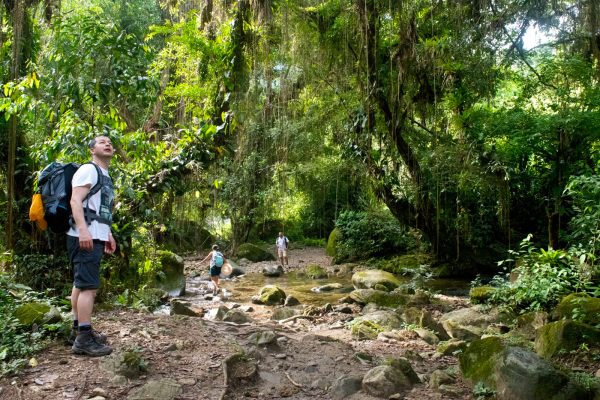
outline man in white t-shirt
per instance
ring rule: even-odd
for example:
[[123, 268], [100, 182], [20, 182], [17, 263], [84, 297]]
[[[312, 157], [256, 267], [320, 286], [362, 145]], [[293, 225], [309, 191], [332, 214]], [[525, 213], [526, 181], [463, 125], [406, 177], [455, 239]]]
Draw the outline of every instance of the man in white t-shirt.
[[288, 237], [284, 236], [283, 232], [279, 232], [278, 236], [276, 240], [276, 245], [278, 253], [278, 258], [281, 266], [288, 266], [288, 258], [287, 251], [289, 243]]
[[72, 181], [72, 196], [70, 202], [73, 220], [72, 228], [67, 232], [67, 246], [74, 274], [74, 280], [71, 299], [74, 323], [71, 338], [73, 342], [72, 351], [76, 354], [92, 356], [101, 356], [110, 354], [113, 350], [107, 343], [107, 337], [91, 328], [91, 318], [96, 294], [100, 284], [100, 263], [104, 253], [111, 254], [116, 250], [116, 243], [111, 233], [112, 212], [114, 189], [108, 173], [109, 164], [115, 152], [110, 139], [105, 136], [98, 136], [89, 142], [93, 162], [83, 164], [74, 175]]

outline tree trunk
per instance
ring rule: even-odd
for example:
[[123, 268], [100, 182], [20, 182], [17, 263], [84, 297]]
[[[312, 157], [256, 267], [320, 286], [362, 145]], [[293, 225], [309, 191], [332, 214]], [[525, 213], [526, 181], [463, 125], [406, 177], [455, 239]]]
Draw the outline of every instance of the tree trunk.
[[590, 35], [590, 50], [591, 54], [595, 60], [598, 76], [600, 76], [600, 5], [598, 0], [588, 0], [588, 23]]
[[[403, 111], [395, 113], [391, 110], [402, 110], [402, 104], [395, 104], [391, 105], [388, 99], [388, 88], [381, 86], [378, 74], [379, 69], [376, 63], [377, 45], [376, 41], [377, 35], [376, 29], [377, 15], [375, 8], [374, 0], [358, 0], [358, 9], [364, 35], [367, 84], [366, 108], [371, 111], [376, 106], [383, 115], [392, 142], [408, 170], [417, 192], [415, 205], [409, 205], [407, 201], [397, 200], [390, 187], [382, 187], [378, 192], [383, 200], [397, 218], [402, 222], [412, 222], [410, 225], [424, 232], [428, 236], [437, 254], [443, 246], [445, 251], [453, 252], [451, 243], [447, 246], [440, 245], [439, 237], [440, 227], [435, 219], [436, 209], [433, 203], [428, 197], [424, 185], [423, 175], [421, 166], [413, 150], [404, 137], [404, 130], [408, 111], [405, 107]], [[371, 113], [369, 111], [369, 127], [373, 124]]]
[[[14, 244], [13, 238], [15, 223], [14, 207], [16, 198], [15, 191], [15, 178], [16, 152], [18, 136], [18, 116], [12, 115], [9, 122], [8, 149], [7, 181], [8, 197], [7, 195], [8, 210], [6, 232], [7, 249], [12, 249]], [[24, 0], [17, 0], [14, 4], [12, 12], [13, 32], [11, 69], [10, 80], [15, 81], [19, 78], [21, 65], [22, 37], [23, 22], [25, 15], [25, 7]]]

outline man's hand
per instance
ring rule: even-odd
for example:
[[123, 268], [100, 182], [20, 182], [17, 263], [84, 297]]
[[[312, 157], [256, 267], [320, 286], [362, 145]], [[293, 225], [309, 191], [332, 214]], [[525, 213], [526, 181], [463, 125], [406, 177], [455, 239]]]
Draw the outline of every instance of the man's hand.
[[92, 251], [93, 247], [93, 240], [91, 235], [88, 229], [86, 228], [84, 229], [80, 229], [79, 232], [79, 245], [82, 250], [88, 251]]
[[111, 233], [109, 233], [109, 239], [105, 244], [104, 252], [107, 254], [112, 254], [115, 252], [116, 248], [116, 242], [113, 237]]

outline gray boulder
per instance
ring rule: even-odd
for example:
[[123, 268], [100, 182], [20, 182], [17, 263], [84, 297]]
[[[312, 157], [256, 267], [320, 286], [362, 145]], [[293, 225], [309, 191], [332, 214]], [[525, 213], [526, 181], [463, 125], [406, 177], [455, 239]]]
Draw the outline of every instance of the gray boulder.
[[548, 362], [536, 354], [526, 349], [506, 345], [497, 337], [490, 337], [485, 339], [473, 341], [459, 357], [461, 371], [464, 377], [474, 384], [481, 383], [496, 391], [496, 395], [499, 400], [541, 400], [545, 399], [566, 400], [574, 400], [580, 398], [583, 394], [570, 383], [568, 378], [564, 373], [557, 370]]
[[341, 376], [334, 382], [331, 389], [332, 397], [336, 400], [343, 400], [361, 390], [363, 378], [359, 377], [349, 376]]
[[284, 272], [283, 266], [279, 265], [276, 266], [272, 265], [267, 265], [262, 268], [262, 274], [267, 277], [277, 277], [281, 276]]
[[475, 340], [480, 338], [486, 328], [492, 324], [503, 322], [506, 318], [501, 313], [494, 309], [490, 310], [475, 306], [475, 307], [459, 309], [445, 314], [440, 318], [440, 322], [447, 333], [453, 338], [464, 340]]
[[411, 368], [412, 374], [408, 371], [405, 371], [397, 365], [391, 364], [393, 365], [380, 365], [368, 371], [365, 375], [362, 381], [362, 389], [367, 393], [373, 396], [384, 398], [387, 398], [396, 393], [401, 393], [409, 391], [415, 381], [411, 379], [411, 375], [417, 376]]
[[385, 271], [377, 270], [365, 270], [363, 271], [359, 271], [353, 274], [352, 279], [353, 286], [357, 289], [376, 289], [390, 291], [392, 291], [403, 283], [393, 274]]

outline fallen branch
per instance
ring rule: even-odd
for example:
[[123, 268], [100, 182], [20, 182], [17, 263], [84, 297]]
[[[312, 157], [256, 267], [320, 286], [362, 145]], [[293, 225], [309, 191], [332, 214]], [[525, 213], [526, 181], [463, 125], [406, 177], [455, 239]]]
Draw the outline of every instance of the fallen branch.
[[316, 319], [316, 316], [298, 315], [297, 315], [279, 321], [279, 324], [283, 324], [288, 322], [297, 320], [298, 319], [303, 319], [312, 320]]
[[285, 372], [285, 374], [289, 381], [295, 386], [300, 388], [303, 387], [302, 384], [300, 384], [294, 381], [290, 376], [288, 372]]

